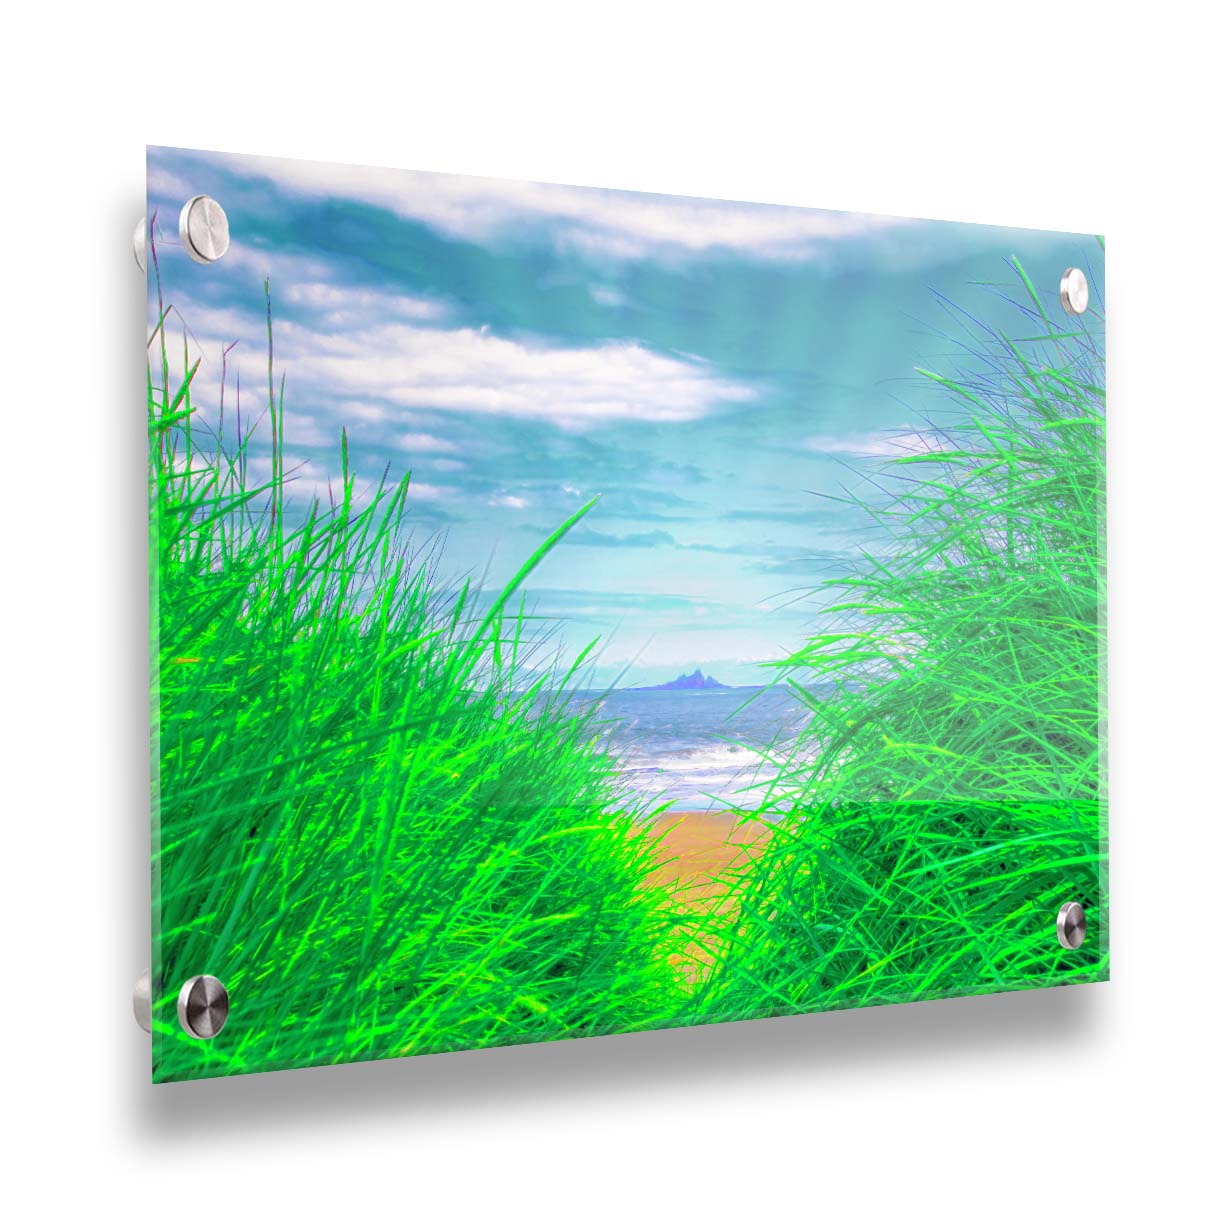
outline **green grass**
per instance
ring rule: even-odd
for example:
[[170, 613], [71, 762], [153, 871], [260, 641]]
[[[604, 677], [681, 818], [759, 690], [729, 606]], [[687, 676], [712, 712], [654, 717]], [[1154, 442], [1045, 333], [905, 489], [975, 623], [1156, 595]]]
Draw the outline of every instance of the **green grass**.
[[[149, 385], [154, 642], [154, 982], [153, 1078], [166, 1080], [616, 1032], [666, 1024], [679, 1007], [678, 984], [666, 958], [679, 940], [666, 896], [646, 884], [652, 841], [640, 807], [626, 800], [593, 720], [552, 695], [571, 681], [550, 669], [513, 596], [525, 576], [591, 507], [582, 508], [530, 557], [492, 606], [478, 611], [466, 588], [439, 586], [434, 551], [411, 551], [409, 480], [359, 496], [342, 442], [340, 479], [328, 504], [288, 508], [280, 393], [270, 380], [262, 429], [274, 439], [271, 475], [257, 482], [250, 452], [255, 431], [221, 414], [220, 435], [205, 432], [191, 401], [192, 370], [172, 374], [162, 325], [155, 333]], [[222, 977], [234, 1001], [233, 1020], [215, 1040], [193, 1041], [177, 1025], [177, 984], [202, 971]]]
[[[966, 321], [961, 369], [926, 374], [948, 405], [923, 450], [888, 461], [860, 509], [875, 516], [874, 542], [850, 577], [819, 590], [820, 625], [776, 670], [809, 709], [808, 723], [764, 805], [741, 815], [773, 829], [752, 869], [730, 882], [735, 904], [725, 911], [683, 910], [647, 879], [656, 862], [650, 812], [626, 793], [596, 717], [556, 696], [575, 681], [548, 664], [549, 640], [526, 617], [517, 591], [592, 505], [560, 524], [492, 603], [446, 581], [438, 547], [413, 539], [410, 480], [359, 490], [341, 437], [338, 479], [326, 501], [294, 502], [271, 345], [262, 417], [252, 426], [223, 400], [211, 429], [192, 404], [192, 368], [171, 369], [161, 297], [149, 382], [153, 619], [154, 1079], [170, 1080], [1100, 979], [1109, 973], [1103, 881], [1104, 383], [1099, 320], [1050, 320], [1018, 267], [1017, 340]], [[200, 971], [223, 978], [235, 1003], [231, 1024], [210, 1043], [188, 1038], [174, 1014], [177, 985]], [[1088, 907], [1090, 940], [1074, 954], [1058, 948], [1053, 917], [1068, 898]], [[689, 942], [706, 947], [714, 966], [682, 971]], [[256, 437], [273, 442], [266, 476], [253, 453]]]
[[[962, 368], [951, 374], [921, 372], [942, 390], [950, 407], [920, 449], [887, 462], [875, 481], [889, 496], [860, 504], [875, 516], [874, 541], [851, 576], [816, 593], [826, 604], [815, 633], [779, 665], [781, 677], [808, 706], [808, 722], [767, 805], [743, 818], [777, 822], [757, 869], [737, 884], [738, 922], [723, 935], [726, 949], [708, 1005], [728, 1017], [793, 1012], [1095, 980], [1108, 975], [1103, 863], [1104, 503], [1104, 365], [1099, 320], [1050, 319], [1018, 264], [1017, 340], [967, 321]], [[1078, 951], [1065, 953], [1054, 938], [1058, 906], [1075, 898], [1089, 911], [1090, 938]]]

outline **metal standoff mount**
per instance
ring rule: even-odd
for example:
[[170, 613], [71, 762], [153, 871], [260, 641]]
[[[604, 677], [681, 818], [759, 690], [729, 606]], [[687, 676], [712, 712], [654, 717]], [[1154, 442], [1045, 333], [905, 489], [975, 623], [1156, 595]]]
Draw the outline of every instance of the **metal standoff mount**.
[[1086, 915], [1083, 906], [1077, 902], [1067, 902], [1062, 905], [1058, 913], [1056, 924], [1057, 938], [1062, 947], [1068, 950], [1078, 949], [1085, 941], [1087, 926]]
[[134, 1015], [138, 1026], [147, 1033], [151, 1033], [152, 1023], [152, 1003], [151, 974], [150, 970], [145, 970], [137, 980], [133, 989], [132, 1002]]
[[1082, 315], [1087, 311], [1089, 303], [1089, 288], [1086, 276], [1079, 268], [1071, 267], [1064, 272], [1060, 282], [1060, 301], [1067, 314]]
[[177, 1003], [178, 1016], [182, 1027], [190, 1036], [205, 1040], [215, 1037], [225, 1025], [229, 1015], [229, 997], [226, 988], [217, 978], [210, 975], [196, 975], [185, 982], [180, 991]]
[[230, 240], [227, 214], [219, 203], [208, 195], [197, 195], [187, 201], [180, 213], [179, 220], [179, 233], [182, 244], [193, 261], [202, 264], [209, 264], [223, 257], [228, 249]]
[[133, 248], [136, 263], [142, 273], [146, 272], [146, 235], [148, 227], [147, 217], [142, 217], [135, 228], [133, 235]]

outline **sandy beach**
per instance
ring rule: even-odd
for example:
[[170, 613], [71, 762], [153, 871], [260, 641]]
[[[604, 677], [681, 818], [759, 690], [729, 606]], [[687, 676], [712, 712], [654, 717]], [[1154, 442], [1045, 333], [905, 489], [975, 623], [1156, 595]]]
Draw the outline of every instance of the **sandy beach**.
[[[733, 816], [727, 813], [687, 812], [670, 811], [656, 823], [661, 835], [656, 849], [659, 865], [651, 876], [653, 882], [674, 887], [676, 899], [681, 908], [696, 913], [726, 912], [731, 904], [727, 894], [728, 883], [749, 864], [754, 853], [763, 847], [769, 831], [758, 825], [737, 825]], [[704, 943], [691, 943], [683, 954], [672, 954], [668, 960], [693, 987], [705, 975], [716, 954], [707, 931]]]
[[762, 848], [769, 832], [759, 825], [737, 825], [733, 816], [727, 813], [685, 812], [670, 811], [657, 824], [661, 834], [657, 852], [661, 864], [651, 876], [655, 883], [674, 883], [686, 902], [722, 908], [727, 877], [746, 867], [756, 849]]

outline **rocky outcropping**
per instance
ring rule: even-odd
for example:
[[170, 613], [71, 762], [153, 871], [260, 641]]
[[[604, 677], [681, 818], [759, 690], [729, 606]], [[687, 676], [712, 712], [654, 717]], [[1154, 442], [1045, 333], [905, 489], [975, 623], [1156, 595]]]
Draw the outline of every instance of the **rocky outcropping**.
[[705, 676], [699, 668], [689, 675], [682, 675], [673, 680], [663, 684], [648, 686], [643, 686], [633, 691], [703, 690], [724, 689], [732, 687], [719, 682], [711, 676]]

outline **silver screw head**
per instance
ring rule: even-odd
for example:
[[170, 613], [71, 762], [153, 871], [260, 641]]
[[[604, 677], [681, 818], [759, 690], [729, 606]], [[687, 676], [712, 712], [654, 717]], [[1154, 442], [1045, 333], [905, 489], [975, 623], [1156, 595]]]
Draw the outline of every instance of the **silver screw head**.
[[1085, 940], [1087, 927], [1086, 916], [1083, 906], [1077, 902], [1067, 902], [1062, 905], [1057, 916], [1056, 929], [1059, 942], [1066, 950], [1077, 950]]
[[133, 247], [136, 263], [143, 274], [146, 270], [146, 240], [147, 218], [143, 216], [137, 224], [133, 234]]
[[208, 1040], [219, 1034], [228, 1019], [229, 1007], [229, 998], [225, 987], [217, 978], [209, 975], [197, 975], [184, 982], [177, 1001], [177, 1009], [181, 1026], [192, 1037]]
[[1060, 298], [1062, 306], [1068, 314], [1081, 315], [1087, 311], [1089, 303], [1089, 288], [1086, 276], [1079, 268], [1070, 267], [1064, 273], [1060, 282]]
[[197, 263], [204, 264], [212, 263], [224, 256], [230, 244], [228, 220], [224, 210], [211, 196], [197, 195], [187, 201], [180, 213], [179, 222], [179, 232], [181, 241], [191, 258]]
[[151, 1033], [151, 976], [150, 971], [146, 969], [137, 980], [133, 990], [132, 1001], [133, 1011], [137, 1024], [147, 1033]]

